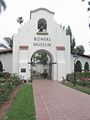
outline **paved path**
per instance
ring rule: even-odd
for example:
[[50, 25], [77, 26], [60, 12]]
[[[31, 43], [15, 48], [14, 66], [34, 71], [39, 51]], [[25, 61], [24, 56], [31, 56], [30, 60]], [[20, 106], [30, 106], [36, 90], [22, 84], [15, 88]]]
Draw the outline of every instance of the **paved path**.
[[33, 87], [35, 103], [36, 115], [37, 120], [90, 120], [90, 95], [85, 94], [71, 88], [65, 86], [59, 83], [54, 81], [44, 80], [33, 80]]

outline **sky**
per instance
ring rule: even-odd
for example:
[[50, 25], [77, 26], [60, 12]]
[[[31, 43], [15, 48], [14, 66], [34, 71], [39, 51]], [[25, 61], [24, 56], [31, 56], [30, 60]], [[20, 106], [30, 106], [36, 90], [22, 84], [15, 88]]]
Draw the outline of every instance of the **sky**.
[[71, 28], [73, 36], [75, 37], [76, 45], [83, 45], [85, 48], [86, 54], [90, 54], [90, 43], [89, 45], [90, 37], [90, 30], [88, 26], [89, 21], [88, 17], [90, 14], [90, 12], [87, 12], [88, 3], [87, 5], [88, 0], [87, 0], [84, 2], [81, 1], [83, 0], [5, 0], [5, 1], [7, 5], [7, 9], [0, 14], [0, 42], [3, 42], [3, 38], [6, 37], [12, 37], [13, 34], [17, 33], [18, 29], [20, 26], [17, 22], [17, 18], [19, 17], [23, 17], [24, 21], [24, 23], [23, 24], [27, 22], [30, 18], [30, 10], [34, 10], [38, 8], [42, 7], [46, 8], [55, 13], [54, 15], [54, 19], [57, 23], [67, 27], [69, 25]]

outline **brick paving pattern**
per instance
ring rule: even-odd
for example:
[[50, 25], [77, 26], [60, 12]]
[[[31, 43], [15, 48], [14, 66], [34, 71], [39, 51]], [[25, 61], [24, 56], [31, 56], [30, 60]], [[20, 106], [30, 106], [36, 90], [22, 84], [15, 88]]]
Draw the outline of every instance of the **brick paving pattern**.
[[36, 116], [36, 120], [90, 120], [90, 95], [88, 95], [86, 94], [73, 89], [65, 86], [55, 81], [45, 80], [33, 80], [33, 87], [35, 103]]

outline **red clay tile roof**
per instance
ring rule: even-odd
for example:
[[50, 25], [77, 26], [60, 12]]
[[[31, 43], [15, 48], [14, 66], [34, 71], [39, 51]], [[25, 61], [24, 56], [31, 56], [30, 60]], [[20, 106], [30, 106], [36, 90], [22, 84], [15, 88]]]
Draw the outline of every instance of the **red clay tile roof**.
[[13, 50], [11, 49], [1, 49], [0, 52], [0, 54], [12, 53]]

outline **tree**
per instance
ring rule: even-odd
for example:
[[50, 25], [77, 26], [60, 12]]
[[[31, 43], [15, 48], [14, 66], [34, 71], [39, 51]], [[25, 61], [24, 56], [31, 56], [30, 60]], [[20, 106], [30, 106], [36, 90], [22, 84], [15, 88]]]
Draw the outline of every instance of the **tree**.
[[23, 20], [24, 22], [23, 18], [24, 17], [18, 17], [17, 21], [22, 27]]
[[70, 42], [72, 39], [72, 32], [70, 27], [69, 25], [66, 29], [66, 35], [70, 35]]
[[80, 45], [76, 47], [77, 54], [82, 55], [84, 54], [85, 50], [83, 45]]
[[32, 56], [32, 59], [35, 64], [36, 62], [39, 63], [43, 64], [43, 65], [47, 63], [48, 59], [48, 54], [44, 52], [39, 52], [35, 54]]
[[66, 29], [66, 35], [70, 35], [70, 42], [71, 54], [75, 49], [75, 44], [76, 46], [75, 38], [72, 37], [72, 32], [70, 27], [69, 25]]
[[75, 51], [75, 46], [76, 44], [75, 39], [74, 37], [71, 41], [71, 52]]
[[0, 43], [0, 47], [7, 48], [13, 48], [13, 35], [11, 38], [7, 37], [6, 37], [2, 39], [6, 42], [4, 43], [6, 44]]
[[45, 64], [46, 64], [48, 60], [48, 56], [47, 53], [43, 53], [45, 52], [41, 53], [40, 54], [40, 63], [44, 65]]
[[6, 7], [6, 4], [4, 0], [0, 0], [0, 12], [2, 11], [2, 7], [5, 11]]

